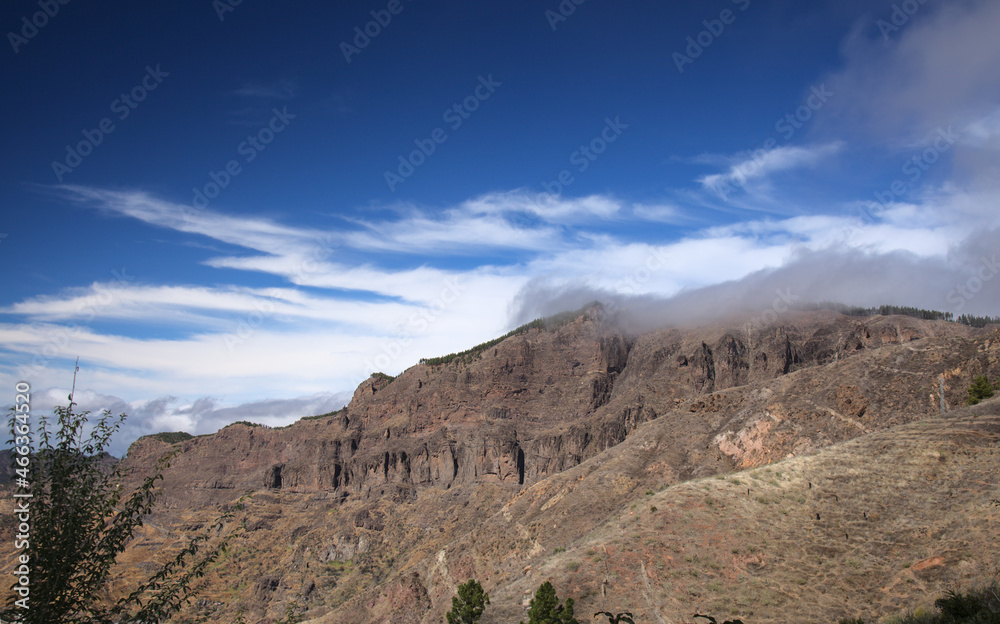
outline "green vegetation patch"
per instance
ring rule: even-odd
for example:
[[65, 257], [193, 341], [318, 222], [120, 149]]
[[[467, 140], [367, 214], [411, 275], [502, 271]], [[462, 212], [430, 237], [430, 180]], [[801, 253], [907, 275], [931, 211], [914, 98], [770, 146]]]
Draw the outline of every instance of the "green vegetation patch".
[[954, 317], [953, 313], [907, 306], [885, 305], [870, 307], [851, 306], [835, 302], [822, 302], [817, 304], [807, 304], [797, 308], [802, 309], [829, 309], [848, 316], [876, 316], [901, 315], [926, 320], [940, 320], [951, 321], [976, 328], [982, 328], [989, 324], [1000, 324], [1000, 316], [979, 316], [964, 314]]
[[186, 432], [180, 431], [178, 432], [162, 432], [143, 436], [143, 438], [151, 438], [169, 444], [174, 444], [186, 441], [191, 439], [195, 436]]
[[532, 330], [547, 331], [553, 331], [563, 326], [586, 312], [591, 306], [587, 306], [579, 310], [561, 313], [550, 317], [537, 319], [520, 326], [498, 338], [483, 343], [461, 352], [433, 358], [422, 358], [419, 363], [434, 366], [445, 364], [458, 360], [466, 364], [480, 358], [482, 353], [511, 337], [527, 333]]
[[1000, 389], [998, 385], [991, 384], [985, 375], [977, 375], [973, 380], [968, 390], [967, 405], [975, 405], [984, 400], [993, 396], [995, 390]]
[[316, 420], [331, 417], [340, 414], [346, 410], [346, 406], [337, 410], [323, 414], [316, 415], [303, 417], [299, 420], [305, 421], [310, 420]]

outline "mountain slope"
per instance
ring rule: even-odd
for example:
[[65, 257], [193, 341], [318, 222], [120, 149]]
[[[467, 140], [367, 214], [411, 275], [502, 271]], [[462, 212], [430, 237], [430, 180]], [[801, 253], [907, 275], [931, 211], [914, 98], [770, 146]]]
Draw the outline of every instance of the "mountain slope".
[[[756, 622], [833, 621], [846, 617], [876, 617], [919, 606], [927, 608], [946, 590], [980, 584], [1000, 575], [1000, 482], [1000, 400], [867, 435], [804, 456], [786, 459], [765, 467], [675, 484], [658, 492], [633, 495], [603, 523], [566, 546], [566, 553], [547, 556], [508, 582], [493, 587], [493, 611], [483, 624], [523, 618], [522, 600], [544, 580], [551, 579], [562, 594], [575, 596], [583, 614], [597, 610], [632, 611], [642, 623], [690, 620], [695, 612]], [[666, 442], [656, 423], [649, 423], [623, 444], [620, 453], [637, 458]], [[626, 467], [624, 456], [617, 467], [587, 473], [583, 465], [559, 476], [565, 487], [582, 488], [598, 474], [635, 474], [637, 466]], [[519, 511], [515, 502], [508, 510], [512, 516]], [[538, 514], [543, 524], [551, 518]]]
[[[627, 335], [597, 307], [555, 328], [530, 330], [468, 357], [414, 366], [395, 379], [376, 375], [359, 386], [350, 404], [340, 412], [278, 429], [240, 425], [178, 443], [183, 451], [166, 474], [163, 503], [115, 570], [123, 584], [157, 567], [186, 534], [209, 523], [221, 507], [248, 490], [256, 492], [247, 512], [249, 533], [207, 577], [206, 592], [195, 610], [214, 621], [274, 622], [291, 609], [326, 622], [440, 622], [457, 585], [475, 576], [494, 596], [495, 613], [516, 618], [522, 597], [550, 574], [562, 594], [573, 595], [585, 606], [621, 610], [603, 599], [646, 596], [629, 607], [650, 617], [709, 594], [687, 578], [667, 585], [657, 562], [673, 565], [721, 539], [723, 528], [695, 505], [677, 517], [656, 521], [688, 540], [678, 544], [636, 532], [642, 555], [629, 554], [621, 522], [622, 509], [674, 508], [678, 501], [650, 502], [708, 478], [785, 460], [802, 472], [820, 450], [864, 435], [866, 440], [939, 415], [939, 379], [945, 379], [944, 400], [949, 407], [962, 404], [973, 374], [1000, 374], [998, 334], [950, 323], [899, 317], [852, 318], [824, 311], [788, 315], [772, 326], [749, 329], [741, 323]], [[140, 476], [170, 445], [152, 436], [134, 443], [126, 460]], [[770, 513], [780, 506], [740, 507], [722, 491], [714, 494], [728, 509]], [[758, 494], [753, 486], [743, 506], [775, 493]], [[597, 577], [597, 562], [620, 576]], [[802, 538], [820, 549], [818, 532]], [[838, 588], [835, 598], [860, 605]], [[699, 597], [673, 591], [692, 586]], [[764, 531], [747, 517], [746, 530]]]

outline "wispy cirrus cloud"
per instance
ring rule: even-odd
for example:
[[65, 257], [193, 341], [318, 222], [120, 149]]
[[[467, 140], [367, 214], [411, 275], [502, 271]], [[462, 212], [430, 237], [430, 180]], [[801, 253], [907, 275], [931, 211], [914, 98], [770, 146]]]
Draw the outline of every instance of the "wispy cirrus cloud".
[[227, 215], [213, 210], [193, 208], [189, 205], [176, 203], [161, 199], [143, 191], [122, 191], [72, 185], [56, 187], [64, 193], [67, 199], [86, 204], [99, 210], [120, 214], [154, 225], [182, 232], [203, 235], [218, 241], [247, 248], [274, 253], [292, 250], [315, 239], [317, 231], [280, 225], [269, 219]]
[[691, 223], [696, 222], [698, 219], [676, 204], [670, 203], [663, 203], [651, 204], [637, 203], [631, 206], [633, 216], [637, 219], [643, 221], [674, 224]]
[[461, 206], [462, 211], [471, 214], [495, 214], [528, 213], [552, 224], [581, 224], [585, 225], [589, 222], [612, 219], [618, 216], [622, 210], [622, 202], [608, 196], [594, 195], [579, 197], [564, 197], [548, 193], [538, 193], [521, 190], [506, 192], [494, 192], [465, 201]]
[[778, 146], [769, 150], [761, 149], [755, 152], [740, 154], [729, 158], [731, 164], [726, 172], [702, 176], [696, 180], [705, 189], [725, 199], [740, 189], [752, 193], [761, 193], [770, 188], [769, 178], [775, 174], [797, 169], [814, 167], [823, 160], [842, 151], [845, 145], [841, 140], [828, 143], [804, 147], [798, 146]]
[[[736, 283], [762, 271], [778, 274], [812, 252], [837, 266], [838, 253], [873, 258], [890, 255], [910, 261], [873, 262], [872, 267], [932, 266], [941, 272], [934, 285], [942, 287], [980, 258], [955, 259], [951, 250], [983, 221], [978, 215], [998, 198], [982, 192], [933, 187], [915, 199], [885, 206], [877, 222], [860, 223], [850, 212], [746, 217], [733, 223], [699, 225], [699, 214], [686, 202], [632, 203], [609, 196], [566, 198], [517, 191], [484, 195], [431, 211], [406, 208], [377, 219], [345, 220], [340, 230], [299, 227], [264, 217], [232, 216], [217, 210], [195, 210], [146, 193], [79, 187], [60, 187], [67, 196], [100, 210], [216, 242], [201, 261], [205, 266], [275, 276], [285, 281], [278, 287], [247, 286], [231, 273], [216, 285], [169, 285], [137, 281], [116, 285], [110, 305], [90, 305], [111, 285], [98, 283], [16, 301], [0, 312], [21, 321], [0, 324], [0, 342], [22, 362], [57, 345], [53, 365], [79, 354], [91, 369], [92, 387], [114, 387], [123, 398], [178, 396], [163, 413], [179, 418], [200, 399], [205, 410], [191, 408], [192, 413], [234, 415], [228, 409], [242, 403], [267, 400], [269, 389], [281, 386], [283, 397], [308, 397], [321, 388], [346, 391], [373, 369], [395, 374], [421, 358], [459, 350], [501, 334], [526, 314], [551, 311], [546, 306], [576, 302], [566, 292], [665, 299], [728, 282]], [[900, 301], [914, 292], [894, 283], [900, 272], [871, 277], [864, 293]], [[769, 173], [820, 161], [822, 150], [812, 156], [787, 151], [769, 161]], [[847, 272], [866, 264], [852, 260], [827, 294], [820, 285], [808, 292], [816, 297], [839, 298], [850, 294]], [[64, 382], [64, 371], [52, 365], [34, 376], [40, 388]], [[482, 248], [518, 250], [507, 260], [469, 253], [478, 244]], [[212, 397], [187, 395], [176, 390], [207, 385], [217, 389]], [[385, 261], [385, 251], [417, 259], [395, 265]], [[654, 234], [641, 241], [626, 233], [636, 226]], [[0, 370], [0, 378], [14, 379], [17, 370]], [[986, 296], [970, 303], [970, 308], [991, 303]], [[798, 286], [809, 276], [805, 270], [795, 273]], [[751, 285], [728, 293], [758, 292]], [[689, 226], [682, 232], [671, 227], [679, 221]], [[724, 308], [717, 297], [707, 309]], [[239, 251], [218, 253], [227, 244]]]

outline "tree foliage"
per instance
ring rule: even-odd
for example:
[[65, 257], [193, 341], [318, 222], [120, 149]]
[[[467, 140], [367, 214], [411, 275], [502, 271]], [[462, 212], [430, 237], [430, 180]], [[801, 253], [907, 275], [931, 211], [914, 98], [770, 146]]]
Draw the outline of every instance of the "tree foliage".
[[[212, 535], [221, 532], [242, 506], [242, 501], [228, 510], [204, 533], [190, 539], [185, 547], [159, 571], [115, 603], [106, 598], [111, 568], [143, 522], [143, 517], [151, 512], [159, 493], [155, 487], [178, 450], [161, 458], [152, 473], [127, 498], [122, 486], [127, 473], [120, 463], [110, 468], [102, 460], [110, 441], [127, 416], [114, 417], [106, 409], [87, 434], [88, 412], [74, 413], [72, 400], [67, 407], [55, 407], [51, 431], [49, 419], [42, 417], [34, 428], [36, 443], [31, 458], [28, 488], [30, 504], [30, 541], [22, 553], [28, 557], [30, 592], [27, 610], [16, 603], [17, 594], [10, 598], [2, 618], [32, 624], [138, 624], [163, 621], [192, 598], [195, 592], [193, 584], [222, 553], [241, 529], [232, 530], [211, 547], [207, 547]], [[13, 435], [16, 415], [12, 409], [10, 422]]]
[[571, 312], [564, 312], [545, 318], [536, 319], [518, 327], [499, 337], [475, 346], [467, 350], [438, 357], [420, 359], [420, 364], [435, 366], [449, 363], [455, 360], [468, 364], [482, 356], [483, 352], [498, 345], [505, 340], [511, 337], [525, 334], [532, 330], [551, 331], [559, 328], [576, 318], [587, 310], [587, 307]]
[[982, 328], [989, 324], [1000, 324], [1000, 316], [979, 316], [963, 314], [956, 318], [956, 322], [976, 328]]
[[[1000, 624], [1000, 583], [994, 581], [987, 585], [972, 589], [965, 593], [948, 592], [934, 603], [935, 611], [919, 610], [892, 619], [898, 624]], [[866, 624], [865, 620], [861, 618], [840, 619], [839, 624]]]
[[808, 310], [813, 309], [828, 309], [836, 311], [847, 316], [859, 316], [857, 317], [900, 315], [926, 320], [942, 320], [951, 321], [955, 319], [951, 312], [945, 312], [908, 306], [882, 305], [870, 307], [853, 306], [835, 302], [825, 301], [817, 304], [806, 304], [796, 305], [798, 309]]
[[480, 621], [486, 606], [490, 603], [489, 596], [483, 589], [481, 585], [477, 580], [472, 579], [458, 587], [457, 594], [452, 599], [452, 609], [446, 614], [447, 624], [476, 624]]
[[601, 615], [608, 617], [609, 624], [635, 624], [632, 613], [628, 612], [624, 612], [616, 614], [610, 612], [602, 611], [594, 614], [594, 617]]
[[[694, 617], [697, 618], [702, 618], [708, 620], [712, 624], [717, 624], [716, 618], [707, 615], [695, 614]], [[727, 620], [722, 624], [744, 624], [739, 618], [734, 620]]]
[[981, 328], [991, 324], [1000, 324], [1000, 316], [980, 316], [965, 314], [955, 317], [953, 313], [907, 306], [883, 305], [870, 307], [854, 306], [836, 302], [825, 301], [814, 304], [806, 303], [795, 305], [796, 309], [806, 310], [827, 309], [833, 310], [845, 315], [861, 317], [874, 316], [902, 315], [925, 320], [941, 320], [950, 321], [976, 328]]
[[[565, 604], [560, 605], [554, 588], [549, 581], [545, 581], [538, 589], [530, 603], [528, 624], [580, 624], [573, 614], [574, 602], [572, 598], [566, 599]], [[525, 624], [522, 620], [521, 624]]]
[[973, 380], [968, 390], [967, 405], [975, 405], [984, 399], [992, 397], [994, 393], [994, 388], [990, 383], [988, 379], [985, 375], [978, 375]]

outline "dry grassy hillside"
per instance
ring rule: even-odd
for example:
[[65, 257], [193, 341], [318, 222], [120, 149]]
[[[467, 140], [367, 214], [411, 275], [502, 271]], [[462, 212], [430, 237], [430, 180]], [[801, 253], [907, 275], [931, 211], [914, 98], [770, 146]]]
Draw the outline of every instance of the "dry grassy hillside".
[[[801, 457], [783, 460], [765, 467], [681, 483], [635, 496], [606, 522], [554, 555], [550, 552], [519, 577], [492, 589], [493, 606], [483, 624], [515, 621], [524, 614], [523, 600], [544, 580], [551, 580], [561, 595], [576, 597], [582, 615], [598, 610], [632, 611], [640, 622], [690, 622], [695, 612], [740, 617], [746, 622], [833, 622], [848, 616], [880, 617], [919, 607], [928, 608], [944, 590], [978, 585], [1000, 574], [1000, 401], [994, 401], [872, 434]], [[634, 452], [655, 441], [655, 422], [628, 442]]]

